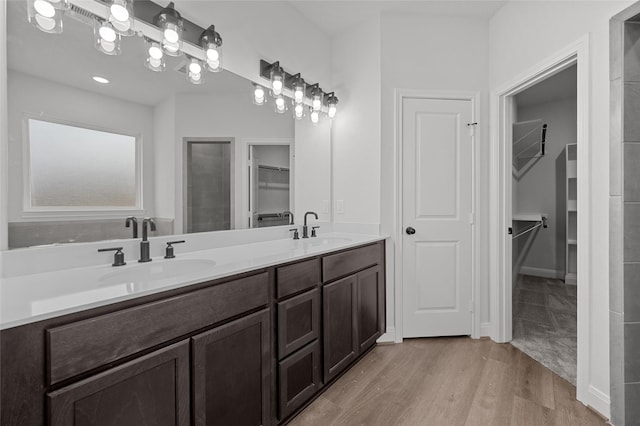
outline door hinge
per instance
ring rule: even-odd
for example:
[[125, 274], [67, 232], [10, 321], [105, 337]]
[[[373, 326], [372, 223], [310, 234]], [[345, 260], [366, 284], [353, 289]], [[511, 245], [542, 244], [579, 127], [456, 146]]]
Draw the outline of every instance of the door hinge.
[[475, 222], [475, 213], [469, 213], [469, 224], [474, 224]]
[[468, 302], [468, 306], [469, 312], [474, 312], [474, 305], [472, 300], [471, 300]]

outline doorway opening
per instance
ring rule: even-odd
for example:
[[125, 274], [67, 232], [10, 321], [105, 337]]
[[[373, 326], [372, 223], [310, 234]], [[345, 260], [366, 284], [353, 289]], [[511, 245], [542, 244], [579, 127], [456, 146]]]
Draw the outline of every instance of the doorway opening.
[[577, 157], [577, 67], [575, 63], [507, 98], [511, 119], [512, 174], [511, 199], [512, 233], [512, 344], [571, 383], [576, 385], [577, 330]]

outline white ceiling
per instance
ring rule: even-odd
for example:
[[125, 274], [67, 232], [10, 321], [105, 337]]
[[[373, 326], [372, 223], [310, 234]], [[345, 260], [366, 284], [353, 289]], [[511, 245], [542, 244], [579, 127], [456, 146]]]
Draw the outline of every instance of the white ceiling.
[[574, 65], [566, 69], [515, 95], [516, 104], [518, 108], [526, 107], [543, 103], [578, 97], [577, 96], [577, 66]]
[[508, 0], [469, 0], [465, 1], [451, 0], [446, 1], [426, 0], [390, 0], [382, 1], [360, 0], [325, 1], [313, 0], [293, 0], [288, 3], [329, 36], [335, 36], [363, 22], [378, 16], [381, 12], [390, 13], [418, 15], [475, 17], [479, 19], [490, 19]]

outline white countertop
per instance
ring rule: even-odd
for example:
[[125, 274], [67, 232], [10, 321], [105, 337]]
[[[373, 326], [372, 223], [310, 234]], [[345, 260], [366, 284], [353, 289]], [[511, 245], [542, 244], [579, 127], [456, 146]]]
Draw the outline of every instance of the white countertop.
[[126, 266], [114, 267], [108, 264], [4, 278], [0, 284], [0, 329], [5, 329], [63, 315], [211, 280], [220, 278], [342, 249], [382, 240], [385, 236], [342, 233], [330, 233], [314, 238], [297, 240], [283, 239], [245, 244], [198, 251], [181, 254], [176, 246], [176, 259], [154, 257], [152, 262], [146, 263], [128, 262]]

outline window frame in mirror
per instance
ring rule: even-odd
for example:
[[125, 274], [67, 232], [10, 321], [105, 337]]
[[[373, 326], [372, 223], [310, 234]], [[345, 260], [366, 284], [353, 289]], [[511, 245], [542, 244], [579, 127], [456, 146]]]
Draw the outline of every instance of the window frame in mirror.
[[[22, 217], [30, 219], [49, 219], [62, 218], [66, 219], [70, 217], [87, 219], [108, 218], [119, 218], [125, 215], [145, 215], [143, 196], [143, 137], [142, 133], [134, 134], [119, 130], [61, 119], [49, 115], [28, 113], [23, 113], [22, 122], [23, 185], [22, 192]], [[49, 207], [41, 206], [32, 206], [31, 201], [31, 172], [32, 168], [30, 150], [31, 145], [29, 127], [29, 120], [34, 120], [125, 136], [135, 138], [135, 205], [122, 207], [112, 206], [53, 206]]]

